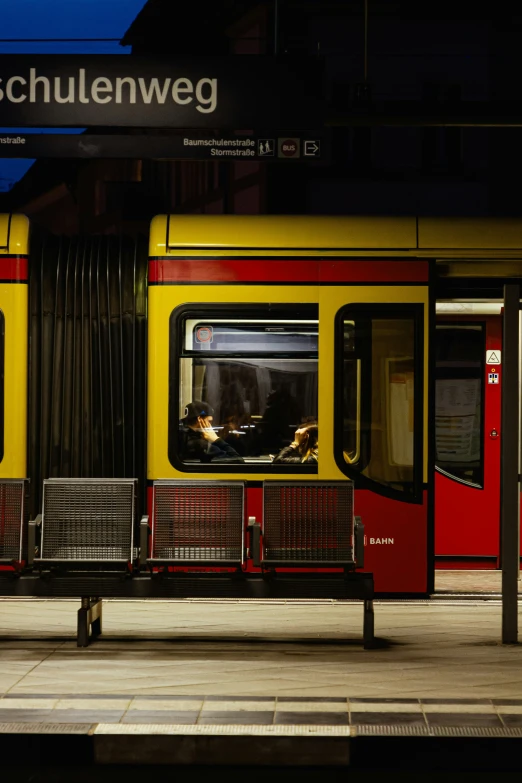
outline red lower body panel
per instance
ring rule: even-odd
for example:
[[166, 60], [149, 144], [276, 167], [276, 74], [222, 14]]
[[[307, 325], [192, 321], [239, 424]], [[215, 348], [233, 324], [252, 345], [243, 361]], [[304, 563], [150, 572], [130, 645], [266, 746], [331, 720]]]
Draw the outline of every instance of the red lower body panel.
[[428, 513], [427, 505], [428, 493], [423, 491], [423, 504], [412, 504], [389, 499], [367, 490], [355, 490], [355, 514], [360, 516], [365, 527], [365, 571], [373, 572], [376, 592], [383, 593], [426, 593], [428, 589], [428, 562], [427, 557]]

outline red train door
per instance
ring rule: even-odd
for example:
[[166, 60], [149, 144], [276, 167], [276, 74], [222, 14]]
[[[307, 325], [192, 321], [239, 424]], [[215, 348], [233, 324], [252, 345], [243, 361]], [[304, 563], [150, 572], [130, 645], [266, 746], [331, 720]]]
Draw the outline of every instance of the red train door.
[[500, 492], [501, 384], [502, 373], [501, 352], [502, 316], [470, 316], [455, 318], [438, 316], [436, 328], [435, 385], [436, 474], [435, 479], [435, 547], [436, 565], [440, 568], [496, 568], [498, 564], [500, 536]]

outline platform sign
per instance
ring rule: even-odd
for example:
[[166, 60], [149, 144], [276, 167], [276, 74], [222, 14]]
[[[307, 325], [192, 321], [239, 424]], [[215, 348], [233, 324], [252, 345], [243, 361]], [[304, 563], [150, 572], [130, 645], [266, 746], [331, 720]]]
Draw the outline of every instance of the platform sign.
[[316, 57], [304, 57], [281, 59], [268, 56], [237, 55], [226, 57], [165, 57], [157, 58], [132, 55], [40, 54], [0, 54], [0, 111], [2, 127], [100, 127], [197, 128], [218, 129], [276, 127], [285, 132], [323, 126], [325, 104], [322, 94], [322, 70]]
[[[330, 153], [329, 136], [326, 132], [309, 132], [297, 133], [292, 137], [279, 138], [275, 132], [271, 137], [266, 132], [247, 135], [217, 134], [206, 134], [195, 131], [178, 132], [170, 134], [141, 133], [117, 134], [63, 134], [21, 133], [13, 134], [0, 132], [0, 158], [129, 158], [165, 160], [265, 161], [288, 160], [296, 159], [308, 162], [327, 159]], [[314, 150], [314, 156], [305, 151]]]

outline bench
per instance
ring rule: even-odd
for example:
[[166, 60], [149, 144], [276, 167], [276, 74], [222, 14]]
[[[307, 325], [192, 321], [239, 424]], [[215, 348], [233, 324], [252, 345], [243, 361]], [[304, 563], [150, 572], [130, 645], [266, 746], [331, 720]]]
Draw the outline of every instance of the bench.
[[[43, 482], [43, 497], [42, 514], [29, 524], [28, 562], [40, 570], [61, 575], [72, 573], [78, 576], [87, 573], [120, 578], [130, 570], [134, 557], [134, 528], [136, 512], [137, 479], [48, 479]], [[78, 612], [78, 646], [88, 646], [91, 629], [93, 639], [101, 633], [102, 608], [101, 597], [81, 596], [81, 607]], [[40, 533], [39, 545], [36, 538], [38, 529]]]
[[[321, 481], [303, 482], [263, 481], [263, 517], [261, 525], [254, 516], [245, 524], [246, 495], [244, 481], [161, 480], [153, 482], [151, 519], [142, 518], [140, 530], [140, 565], [160, 573], [162, 578], [182, 579], [181, 569], [189, 567], [214, 567], [211, 573], [190, 574], [195, 579], [216, 579], [215, 571], [235, 568], [234, 583], [237, 591], [238, 578], [245, 584], [245, 596], [274, 597], [293, 597], [299, 594], [298, 586], [306, 583], [307, 597], [338, 597], [362, 599], [364, 607], [363, 635], [365, 649], [374, 643], [373, 578], [371, 574], [355, 572], [364, 566], [364, 527], [353, 511], [353, 484], [348, 481]], [[335, 587], [335, 594], [328, 594], [329, 585]], [[169, 568], [179, 570], [169, 575]]]
[[28, 483], [27, 479], [0, 479], [0, 564], [18, 569], [21, 565], [24, 558], [26, 509], [26, 494]]

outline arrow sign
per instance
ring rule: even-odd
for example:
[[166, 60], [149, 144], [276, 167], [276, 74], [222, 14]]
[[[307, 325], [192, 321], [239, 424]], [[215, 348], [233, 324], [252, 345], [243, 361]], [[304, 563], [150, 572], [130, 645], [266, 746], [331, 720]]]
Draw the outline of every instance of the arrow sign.
[[311, 157], [318, 157], [320, 154], [320, 140], [304, 140], [304, 156]]

